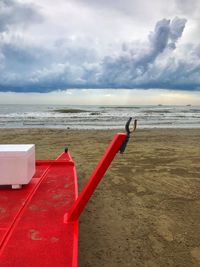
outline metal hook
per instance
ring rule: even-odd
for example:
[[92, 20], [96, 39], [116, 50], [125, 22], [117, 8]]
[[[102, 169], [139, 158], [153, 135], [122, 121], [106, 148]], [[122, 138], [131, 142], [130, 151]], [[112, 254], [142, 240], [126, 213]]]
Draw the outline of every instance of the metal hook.
[[137, 121], [135, 118], [134, 123], [134, 125], [132, 129], [130, 129], [130, 124], [132, 120], [132, 117], [130, 117], [127, 122], [125, 126], [125, 131], [126, 129], [127, 136], [124, 142], [120, 148], [120, 154], [123, 154], [125, 150], [130, 137], [130, 133], [134, 132], [136, 129], [137, 125]]
[[130, 128], [130, 124], [132, 120], [132, 117], [130, 117], [125, 126], [125, 129], [128, 135], [130, 135], [130, 133], [134, 132], [136, 130], [137, 126], [137, 119], [134, 120], [134, 124], [132, 128]]

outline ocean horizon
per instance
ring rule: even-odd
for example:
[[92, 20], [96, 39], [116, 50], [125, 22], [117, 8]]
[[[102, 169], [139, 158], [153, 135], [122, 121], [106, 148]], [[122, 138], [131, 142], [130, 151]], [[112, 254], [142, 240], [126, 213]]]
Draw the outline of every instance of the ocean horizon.
[[0, 128], [45, 128], [68, 129], [120, 129], [124, 128], [125, 123], [130, 116], [138, 120], [138, 128], [144, 129], [155, 128], [200, 128], [200, 106], [189, 105], [133, 105], [129, 106], [111, 105], [46, 105], [48, 104], [40, 105], [30, 105], [8, 104], [10, 105], [0, 104]]

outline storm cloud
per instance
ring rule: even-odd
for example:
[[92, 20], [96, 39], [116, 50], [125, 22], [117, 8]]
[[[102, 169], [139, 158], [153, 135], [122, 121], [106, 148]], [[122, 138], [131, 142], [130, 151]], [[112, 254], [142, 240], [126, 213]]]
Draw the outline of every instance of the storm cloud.
[[[159, 88], [189, 90], [200, 90], [200, 47], [199, 42], [183, 41], [185, 32], [190, 25], [190, 18], [176, 17], [159, 19], [151, 29], [147, 30], [142, 39], [136, 38], [137, 32], [133, 22], [133, 30], [124, 41], [120, 35], [109, 37], [109, 33], [103, 24], [111, 25], [110, 34], [113, 34], [112, 15], [114, 21], [120, 25], [125, 21], [130, 24], [130, 18], [138, 9], [142, 9], [144, 5], [143, 1], [117, 1], [116, 8], [124, 7], [122, 18], [111, 11], [114, 1], [101, 1], [101, 13], [106, 9], [105, 13], [107, 17], [101, 20], [103, 25], [95, 26], [96, 36], [90, 18], [96, 18], [101, 21], [99, 14], [93, 15], [100, 2], [88, 0], [84, 2], [78, 0], [74, 1], [65, 1], [59, 0], [57, 6], [47, 11], [44, 6], [40, 8], [39, 1], [34, 4], [10, 0], [2, 0], [0, 4], [0, 91], [31, 92], [46, 92], [59, 89], [74, 88]], [[69, 18], [69, 13], [76, 14], [78, 6], [81, 10], [82, 17]], [[180, 1], [176, 0], [176, 4], [179, 8], [179, 15], [186, 11]], [[128, 12], [134, 2], [135, 6], [135, 11]], [[64, 5], [59, 10], [59, 4]], [[99, 38], [105, 34], [106, 38]], [[80, 27], [80, 32], [75, 30]], [[127, 13], [128, 18], [123, 17]]]
[[43, 19], [39, 11], [35, 5], [30, 3], [30, 4], [21, 3], [13, 0], [1, 0], [0, 5], [0, 32], [7, 31], [13, 26], [27, 26], [28, 24], [41, 22]]
[[[186, 19], [181, 19], [176, 17], [172, 21], [165, 19], [157, 22], [154, 31], [149, 34], [149, 39], [147, 43], [141, 44], [137, 47], [131, 45], [124, 44], [120, 55], [116, 57], [106, 57], [103, 61], [103, 70], [100, 78], [104, 86], [132, 88], [167, 88], [194, 89], [192, 90], [198, 89], [199, 80], [198, 76], [199, 72], [199, 60], [198, 56], [195, 52], [196, 48], [192, 47], [193, 57], [189, 55], [185, 61], [183, 58], [179, 59], [175, 52], [178, 39], [182, 36], [186, 23]], [[196, 79], [191, 84], [191, 79], [187, 80], [182, 78], [181, 76], [189, 78], [189, 74], [192, 78], [196, 77]], [[188, 72], [188, 67], [190, 70], [190, 74]]]

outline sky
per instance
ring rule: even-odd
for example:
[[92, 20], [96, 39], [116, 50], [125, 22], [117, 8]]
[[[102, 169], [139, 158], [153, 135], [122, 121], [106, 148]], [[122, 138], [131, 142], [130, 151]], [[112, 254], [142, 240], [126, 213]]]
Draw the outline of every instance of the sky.
[[200, 0], [155, 0], [149, 1], [141, 0], [15, 0], [0, 0], [0, 103], [14, 103], [101, 104], [200, 104]]

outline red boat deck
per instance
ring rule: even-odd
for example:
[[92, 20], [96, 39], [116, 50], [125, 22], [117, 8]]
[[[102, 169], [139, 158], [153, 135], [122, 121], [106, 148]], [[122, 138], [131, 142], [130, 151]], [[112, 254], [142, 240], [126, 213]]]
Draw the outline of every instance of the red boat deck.
[[54, 267], [77, 267], [78, 251], [78, 220], [83, 210], [116, 154], [119, 150], [123, 153], [129, 138], [129, 134], [120, 133], [116, 134], [96, 168], [78, 197], [78, 191], [77, 178], [74, 163], [71, 158], [69, 153], [63, 153], [56, 161], [36, 161], [36, 173], [30, 183], [19, 190], [5, 189], [0, 191], [0, 267]]
[[12, 267], [27, 266], [25, 267], [38, 266], [50, 266], [54, 267], [59, 266], [77, 266], [78, 221], [64, 224], [64, 215], [71, 207], [78, 196], [77, 179], [74, 164], [68, 152], [63, 154], [55, 161], [36, 161], [36, 172], [30, 184], [22, 187], [20, 190], [4, 189], [0, 191], [0, 266]]

